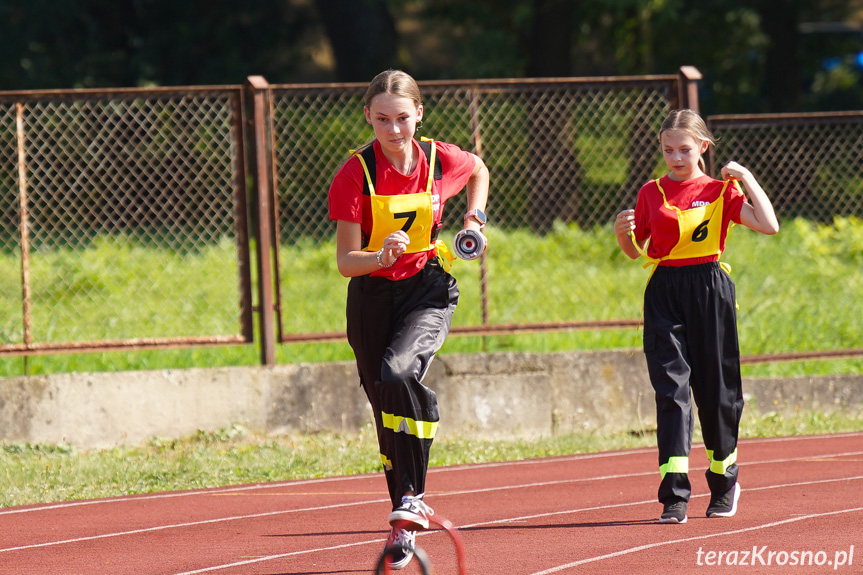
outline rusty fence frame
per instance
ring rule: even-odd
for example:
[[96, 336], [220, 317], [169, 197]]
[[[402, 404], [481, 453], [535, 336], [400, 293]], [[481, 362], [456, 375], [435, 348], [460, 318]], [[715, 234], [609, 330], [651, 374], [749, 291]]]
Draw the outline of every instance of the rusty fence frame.
[[[269, 213], [269, 217], [261, 223], [262, 229], [266, 227], [269, 236], [259, 238], [257, 260], [261, 271], [260, 300], [264, 309], [273, 309], [274, 325], [261, 323], [261, 362], [267, 365], [274, 363], [275, 344], [346, 341], [345, 331], [285, 334], [281, 311], [283, 299], [279, 279], [280, 261], [275, 246], [279, 245], [276, 154], [277, 143], [272, 123], [272, 115], [274, 94], [295, 93], [326, 90], [364, 91], [367, 83], [269, 85], [263, 77], [255, 76], [247, 83], [255, 103], [255, 114], [252, 123], [253, 138], [258, 150], [267, 150], [267, 158], [256, 157], [255, 167], [259, 213]], [[529, 89], [538, 91], [564, 88], [661, 87], [671, 96], [667, 103], [670, 110], [684, 106], [698, 111], [698, 82], [702, 76], [693, 66], [682, 66], [677, 74], [644, 76], [440, 81], [418, 81], [424, 95], [431, 96], [449, 89], [461, 89], [471, 93], [471, 119], [472, 143], [475, 152], [482, 158], [482, 131], [476, 115], [476, 100], [481, 95]], [[455, 336], [490, 336], [582, 330], [622, 329], [638, 327], [640, 320], [628, 319], [608, 320], [493, 324], [488, 321], [488, 292], [485, 253], [480, 259], [481, 325], [453, 326], [450, 333]], [[270, 285], [274, 290], [272, 296], [264, 292]]]
[[[22, 300], [25, 328], [24, 343], [0, 344], [0, 356], [70, 353], [243, 344], [259, 344], [261, 365], [275, 365], [275, 347], [280, 344], [346, 341], [345, 332], [287, 334], [284, 329], [281, 311], [284, 298], [279, 283], [279, 231], [276, 165], [276, 138], [273, 132], [273, 93], [279, 91], [364, 89], [366, 84], [317, 84], [285, 85], [269, 84], [262, 76], [249, 76], [244, 85], [231, 86], [86, 90], [54, 90], [0, 93], [0, 104], [15, 104], [17, 116], [18, 166], [18, 203], [21, 216], [20, 229]], [[26, 150], [23, 146], [23, 112], [28, 104], [45, 100], [116, 99], [195, 97], [206, 94], [228, 95], [233, 109], [232, 139], [235, 145], [233, 194], [239, 289], [239, 333], [232, 335], [118, 339], [114, 340], [41, 343], [30, 341], [29, 332], [28, 202]], [[674, 75], [630, 77], [447, 81], [421, 82], [421, 88], [428, 93], [454, 86], [470, 89], [477, 94], [523, 89], [525, 85], [538, 90], [570, 86], [617, 86], [659, 84], [667, 86], [669, 109], [687, 107], [698, 111], [698, 82], [702, 76], [694, 67], [684, 66]], [[451, 333], [456, 336], [489, 336], [580, 330], [626, 329], [637, 327], [641, 321], [631, 319], [537, 323], [489, 324], [485, 262], [480, 261], [482, 320], [481, 325], [455, 326]], [[755, 122], [859, 121], [862, 113], [710, 116], [708, 122], [742, 125]], [[754, 363], [863, 357], [863, 348], [822, 352], [807, 352], [743, 357], [743, 363]], [[482, 156], [482, 132], [475, 123], [472, 142], [478, 155]]]
[[[257, 158], [256, 177], [260, 201], [259, 210], [271, 209], [269, 220], [261, 225], [269, 228], [270, 236], [259, 240], [258, 263], [268, 279], [259, 287], [272, 286], [274, 290], [271, 296], [260, 292], [265, 309], [273, 309], [273, 324], [261, 324], [261, 362], [267, 365], [274, 363], [274, 349], [277, 344], [334, 342], [347, 340], [344, 331], [290, 334], [285, 332], [281, 313], [283, 297], [279, 279], [280, 264], [277, 247], [280, 235], [278, 214], [276, 152], [278, 146], [271, 122], [274, 93], [309, 92], [316, 90], [364, 90], [367, 84], [297, 84], [287, 85], [269, 84], [262, 77], [257, 77], [249, 85], [256, 101], [260, 101], [260, 114], [254, 122], [255, 141], [259, 143], [258, 150], [267, 146], [267, 159]], [[555, 87], [621, 86], [666, 83], [672, 96], [668, 103], [669, 109], [686, 107], [699, 112], [698, 81], [703, 77], [695, 67], [682, 66], [676, 75], [656, 76], [532, 79], [418, 82], [425, 95], [434, 95], [436, 91], [451, 88], [465, 88], [478, 94], [512, 90], [527, 85], [539, 90]], [[480, 278], [482, 321], [481, 325], [453, 326], [450, 332], [452, 336], [491, 336], [585, 330], [624, 329], [637, 328], [641, 323], [641, 319], [492, 324], [488, 322], [488, 306], [485, 254], [480, 261]], [[863, 349], [785, 353], [744, 356], [741, 363], [749, 364], [826, 359], [843, 359], [863, 357]], [[803, 118], [828, 121], [858, 114], [830, 114], [735, 116], [713, 116], [712, 120], [745, 122], [770, 121], [799, 121]], [[478, 122], [471, 120], [472, 142], [476, 154], [482, 156], [482, 135]]]
[[[249, 222], [246, 177], [247, 171], [246, 144], [246, 96], [243, 86], [205, 86], [200, 87], [92, 89], [68, 90], [38, 90], [0, 93], [0, 105], [14, 105], [16, 114], [18, 208], [21, 260], [22, 313], [24, 341], [20, 343], [0, 344], [0, 356], [26, 356], [47, 354], [136, 350], [159, 348], [165, 349], [186, 347], [249, 344], [254, 342], [254, 323], [252, 297], [252, 276], [250, 262]], [[234, 230], [236, 241], [239, 291], [238, 312], [238, 333], [231, 335], [203, 335], [199, 336], [134, 338], [94, 341], [33, 342], [31, 334], [30, 296], [31, 290], [29, 273], [30, 247], [26, 131], [23, 117], [28, 106], [44, 103], [77, 103], [83, 101], [105, 101], [177, 98], [197, 98], [206, 96], [220, 96], [229, 99], [233, 118], [230, 133], [236, 152], [232, 162], [234, 170], [233, 187]]]
[[[832, 112], [741, 114], [730, 114], [706, 116], [705, 121], [713, 134], [720, 134], [724, 131], [765, 128], [841, 125], [854, 124], [863, 126], [863, 111], [837, 111]], [[746, 364], [761, 364], [783, 362], [818, 360], [849, 359], [863, 357], [863, 349], [838, 350], [782, 353], [744, 356], [740, 360]], [[718, 176], [718, 172], [721, 167], [717, 161], [715, 148], [711, 147], [706, 160], [708, 173]]]
[[[706, 116], [705, 120], [709, 128], [713, 131], [762, 127], [796, 126], [809, 125], [813, 126], [843, 124], [863, 124], [863, 111], [838, 111], [832, 112], [741, 114], [727, 114]], [[706, 162], [708, 173], [714, 173], [721, 167], [716, 164], [716, 151], [712, 146], [708, 153]]]

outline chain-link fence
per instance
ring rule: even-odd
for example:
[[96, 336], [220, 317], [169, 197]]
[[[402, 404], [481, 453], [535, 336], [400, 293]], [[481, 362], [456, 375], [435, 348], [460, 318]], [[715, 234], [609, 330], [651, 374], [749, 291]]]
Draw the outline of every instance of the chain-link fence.
[[[254, 342], [253, 315], [256, 311], [263, 363], [271, 362], [273, 343], [344, 339], [344, 308], [318, 305], [320, 301], [344, 301], [344, 284], [334, 281], [334, 222], [328, 221], [327, 187], [341, 163], [373, 134], [362, 113], [364, 84], [270, 86], [258, 76], [244, 87], [15, 93], [0, 94], [0, 181], [4, 219], [0, 234], [0, 312], [0, 353], [25, 355], [58, 351]], [[608, 227], [618, 209], [632, 206], [641, 184], [664, 171], [656, 142], [657, 129], [670, 109], [697, 105], [694, 79], [682, 69], [679, 75], [629, 78], [439, 82], [421, 83], [426, 111], [422, 133], [481, 154], [492, 174], [489, 234], [499, 231], [510, 241], [552, 241], [561, 230]], [[802, 215], [814, 221], [863, 213], [863, 113], [707, 118], [720, 142], [711, 174], [729, 158], [741, 158], [770, 193], [781, 219]], [[580, 328], [630, 327], [638, 324], [630, 308], [615, 307], [610, 294], [596, 294], [596, 305], [580, 304], [577, 318], [549, 302], [508, 305], [504, 294], [532, 294], [548, 284], [563, 284], [555, 297], [566, 298], [571, 287], [554, 274], [581, 262], [565, 260], [531, 275], [519, 273], [519, 257], [529, 257], [517, 249], [490, 249], [479, 263], [454, 267], [463, 294], [453, 334], [496, 334]], [[448, 240], [460, 227], [466, 199], [462, 193], [447, 204], [442, 238]], [[247, 220], [247, 186], [251, 184], [254, 209]], [[251, 251], [258, 255], [253, 275]]]
[[785, 219], [800, 216], [816, 221], [829, 222], [836, 216], [863, 215], [863, 112], [790, 114], [747, 116], [713, 116], [706, 120], [720, 143], [710, 157], [715, 172], [729, 160], [739, 158], [756, 176], [764, 188], [771, 191], [771, 199], [778, 214]]
[[[683, 68], [678, 76], [633, 79], [617, 78], [588, 80], [420, 83], [426, 110], [421, 134], [459, 145], [482, 156], [493, 177], [488, 212], [494, 227], [513, 237], [541, 238], [573, 224], [582, 229], [609, 226], [619, 208], [634, 206], [636, 193], [643, 183], [666, 172], [655, 137], [669, 110], [681, 107], [698, 108], [696, 90]], [[722, 144], [708, 159], [714, 176], [728, 159], [740, 158], [769, 192], [780, 219], [802, 216], [813, 221], [829, 221], [835, 216], [863, 214], [861, 163], [863, 143], [863, 113], [707, 118]], [[334, 173], [349, 154], [348, 147], [357, 147], [374, 137], [362, 114], [364, 85], [272, 86], [273, 171], [277, 210], [278, 252], [312, 239], [333, 242], [335, 224], [328, 220], [326, 191]], [[576, 306], [559, 305], [576, 291], [559, 265], [551, 264], [539, 274], [520, 274], [517, 248], [488, 250], [479, 266], [454, 267], [463, 295], [452, 333], [485, 335], [578, 329], [631, 328], [640, 324], [630, 308], [616, 307], [614, 294], [597, 294], [596, 301], [583, 295]], [[298, 279], [308, 275], [292, 266], [294, 259], [276, 256], [280, 341], [315, 341], [343, 338], [344, 315], [315, 309], [314, 298], [297, 299]], [[446, 204], [444, 240], [460, 227], [466, 199], [461, 194]], [[550, 300], [536, 300], [533, 305], [509, 305], [506, 294], [549, 294], [548, 285], [558, 285]], [[777, 354], [774, 359], [846, 356], [849, 350]], [[309, 332], [310, 316], [321, 318]], [[488, 270], [508, 270], [504, 277]], [[320, 256], [332, 260], [332, 250]], [[575, 258], [568, 267], [581, 265]]]
[[[638, 188], [657, 168], [656, 130], [677, 99], [677, 76], [649, 80], [563, 81], [556, 82], [462, 83], [445, 84], [420, 82], [426, 114], [421, 134], [454, 144], [482, 155], [494, 177], [495, 225], [508, 229], [526, 227], [538, 233], [550, 230], [555, 221], [576, 222], [584, 226], [605, 223], [621, 205], [632, 201]], [[327, 188], [337, 169], [348, 157], [350, 147], [359, 147], [374, 135], [362, 116], [364, 85], [319, 88], [272, 86], [274, 154], [281, 240], [291, 242], [306, 237], [328, 238], [333, 232], [327, 221]], [[445, 215], [447, 224], [459, 223], [461, 211], [450, 206]]]
[[[779, 218], [788, 223], [797, 218], [809, 223], [830, 224], [823, 229], [830, 230], [839, 217], [863, 218], [863, 112], [834, 112], [828, 113], [709, 116], [706, 120], [718, 143], [708, 156], [708, 171], [717, 178], [722, 166], [731, 160], [738, 161], [750, 170], [768, 194]], [[839, 278], [829, 262], [837, 256], [845, 262], [859, 261], [863, 253], [851, 235], [844, 235], [841, 224], [835, 227], [838, 234], [827, 241], [832, 247], [825, 248], [817, 232], [803, 240], [812, 243], [806, 250], [815, 258], [808, 263], [797, 263], [793, 272], [785, 274], [782, 280], [796, 281], [807, 277], [798, 286], [809, 285], [809, 290], [796, 286], [786, 301], [780, 302], [769, 296], [766, 305], [780, 307], [784, 316], [796, 318], [800, 351], [775, 352], [746, 358], [749, 363], [852, 357], [860, 357], [863, 353], [860, 348], [824, 349], [823, 344], [809, 329], [825, 329], [823, 322], [831, 321], [829, 330], [849, 342], [859, 342], [861, 309], [860, 299], [845, 295], [856, 289], [845, 276]], [[768, 281], [758, 287], [768, 293], [781, 267], [781, 262], [765, 262], [761, 278]], [[829, 315], [843, 317], [841, 321], [825, 319]], [[762, 337], [769, 337], [770, 328], [762, 330]], [[822, 311], [827, 306], [833, 308], [829, 314]]]
[[90, 350], [152, 345], [245, 342], [252, 339], [242, 127], [242, 89], [132, 90], [0, 94], [0, 183], [4, 218], [0, 238], [3, 289], [0, 294], [2, 353], [31, 353], [82, 348]]
[[[549, 81], [420, 82], [426, 112], [421, 134], [457, 145], [481, 155], [493, 176], [493, 196], [488, 212], [496, 230], [523, 231], [539, 236], [549, 233], [556, 224], [575, 223], [585, 228], [606, 224], [621, 207], [632, 203], [639, 186], [653, 175], [658, 166], [656, 131], [667, 113], [680, 103], [681, 75], [643, 78], [576, 79]], [[335, 86], [272, 86], [273, 157], [278, 211], [278, 239], [281, 245], [312, 239], [332, 239], [336, 225], [328, 220], [326, 189], [336, 171], [349, 155], [349, 147], [358, 147], [374, 136], [363, 115], [364, 84]], [[540, 276], [487, 282], [486, 271], [500, 252], [490, 251], [477, 268], [456, 270], [457, 274], [477, 273], [481, 279], [463, 282], [460, 309], [479, 308], [472, 325], [456, 325], [453, 333], [492, 333], [531, 328], [525, 324], [541, 322], [554, 329], [612, 321], [615, 326], [636, 324], [595, 316], [586, 321], [560, 316], [550, 306], [538, 317], [512, 315], [512, 310], [489, 304], [498, 289], [531, 294], [530, 282], [548, 281]], [[278, 265], [282, 301], [290, 297], [291, 306], [281, 305], [281, 341], [296, 341], [312, 334], [296, 333], [296, 326], [306, 326], [313, 310], [292, 298], [288, 287], [298, 272], [290, 265]], [[445, 206], [443, 239], [460, 229], [467, 198], [461, 193]], [[333, 315], [329, 324], [319, 323], [316, 338], [343, 336], [343, 316]]]

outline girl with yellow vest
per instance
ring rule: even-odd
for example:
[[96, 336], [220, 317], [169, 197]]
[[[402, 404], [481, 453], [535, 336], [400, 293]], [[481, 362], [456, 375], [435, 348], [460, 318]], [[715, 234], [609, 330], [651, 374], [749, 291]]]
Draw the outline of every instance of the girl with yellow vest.
[[427, 528], [432, 510], [423, 500], [430, 448], [440, 418], [435, 393], [421, 383], [437, 351], [443, 346], [460, 293], [455, 280], [445, 268], [448, 251], [437, 238], [446, 201], [466, 187], [468, 209], [464, 218], [464, 227], [478, 232], [484, 225], [490, 172], [479, 157], [448, 143], [413, 138], [424, 113], [420, 92], [415, 80], [403, 71], [387, 70], [374, 78], [365, 93], [365, 120], [374, 127], [375, 140], [342, 165], [329, 189], [330, 219], [337, 221], [337, 263], [340, 274], [350, 278], [347, 300], [347, 336], [356, 358], [360, 381], [373, 410], [380, 451], [392, 506], [388, 546], [395, 546], [391, 567], [401, 569], [412, 560], [415, 530]]
[[[646, 257], [653, 269], [644, 294], [644, 321], [643, 344], [657, 409], [657, 438], [661, 479], [657, 497], [663, 505], [660, 523], [686, 523], [691, 487], [687, 474], [693, 427], [691, 396], [696, 404], [709, 464], [706, 476], [711, 495], [706, 517], [730, 517], [736, 513], [739, 494], [737, 458], [738, 429], [743, 406], [736, 315], [735, 286], [719, 258], [724, 249], [727, 231], [733, 222], [765, 234], [776, 234], [780, 228], [770, 201], [750, 171], [732, 160], [721, 169], [722, 182], [706, 175], [702, 156], [715, 141], [702, 119], [695, 112], [687, 109], [673, 111], [660, 127], [659, 139], [668, 174], [641, 187], [635, 208], [618, 213], [614, 228], [620, 248], [631, 258]], [[740, 186], [741, 182], [749, 192], [748, 202]]]

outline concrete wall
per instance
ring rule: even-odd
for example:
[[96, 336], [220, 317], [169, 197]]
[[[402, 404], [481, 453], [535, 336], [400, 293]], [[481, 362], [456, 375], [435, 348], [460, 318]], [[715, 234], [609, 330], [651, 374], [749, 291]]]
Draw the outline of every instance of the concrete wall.
[[[353, 362], [338, 363], [284, 365], [271, 368], [251, 367], [51, 375], [0, 379], [0, 439], [9, 442], [68, 444], [86, 448], [138, 443], [153, 437], [183, 437], [201, 430], [213, 431], [236, 423], [258, 432], [281, 433], [288, 431], [356, 431], [372, 420]], [[439, 356], [433, 363], [425, 383], [437, 392], [442, 416], [439, 438], [451, 432], [472, 433], [486, 437], [545, 436], [580, 429], [645, 429], [655, 424], [653, 397], [641, 351], [605, 351], [601, 352], [544, 354], [508, 353]], [[750, 408], [782, 412], [811, 409], [863, 413], [863, 375], [824, 378], [750, 379], [743, 382]]]

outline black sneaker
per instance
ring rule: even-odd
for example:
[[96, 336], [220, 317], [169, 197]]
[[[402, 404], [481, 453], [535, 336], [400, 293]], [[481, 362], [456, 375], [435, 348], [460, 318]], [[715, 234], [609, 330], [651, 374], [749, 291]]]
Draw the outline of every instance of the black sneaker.
[[415, 540], [416, 532], [393, 528], [385, 544], [385, 552], [391, 560], [389, 567], [395, 570], [400, 570], [407, 566], [414, 556]]
[[687, 501], [680, 500], [674, 502], [665, 504], [662, 515], [660, 516], [659, 523], [668, 523], [681, 524], [686, 523], [688, 519], [686, 514], [687, 510]]
[[738, 483], [735, 483], [734, 487], [719, 497], [712, 495], [706, 514], [707, 518], [722, 517], [731, 517], [735, 515], [737, 510], [740, 493], [740, 487]]

